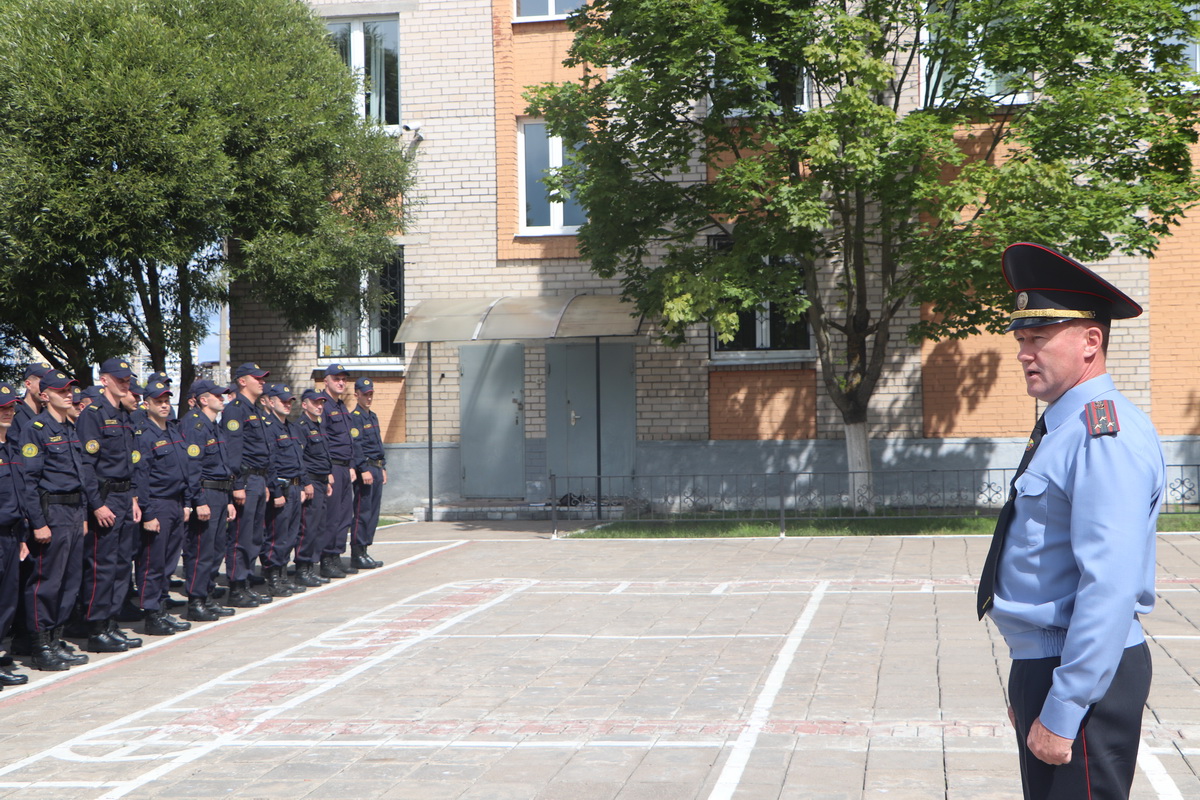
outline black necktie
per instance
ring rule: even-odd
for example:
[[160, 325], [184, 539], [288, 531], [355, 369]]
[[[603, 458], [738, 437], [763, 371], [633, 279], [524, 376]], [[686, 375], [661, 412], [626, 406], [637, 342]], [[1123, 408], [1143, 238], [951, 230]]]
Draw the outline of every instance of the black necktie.
[[982, 571], [977, 593], [977, 611], [981, 620], [992, 603], [995, 589], [998, 563], [1004, 540], [1012, 518], [1017, 493], [1015, 485], [1017, 480], [1026, 469], [1046, 431], [1044, 415], [1038, 419], [1032, 432], [1024, 454], [1010, 485], [1009, 496], [999, 515], [988, 554]]

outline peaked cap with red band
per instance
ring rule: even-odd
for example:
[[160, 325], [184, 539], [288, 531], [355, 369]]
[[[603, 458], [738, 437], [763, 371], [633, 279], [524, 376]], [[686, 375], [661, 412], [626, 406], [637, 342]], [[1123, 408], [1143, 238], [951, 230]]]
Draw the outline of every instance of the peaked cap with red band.
[[1088, 319], [1107, 324], [1112, 320], [1138, 317], [1142, 312], [1142, 307], [1106, 280], [1078, 262], [1050, 248], [1030, 243], [1019, 243], [1009, 246], [1004, 252], [1002, 266], [1004, 276], [1016, 295], [1016, 309], [1011, 315], [1008, 330], [1043, 326], [1075, 319]]

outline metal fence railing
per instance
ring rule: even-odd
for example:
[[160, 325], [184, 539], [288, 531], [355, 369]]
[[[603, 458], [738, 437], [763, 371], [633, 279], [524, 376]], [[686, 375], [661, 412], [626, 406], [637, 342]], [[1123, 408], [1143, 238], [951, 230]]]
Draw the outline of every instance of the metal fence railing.
[[[548, 504], [553, 521], [611, 519], [672, 522], [689, 521], [779, 521], [781, 533], [789, 520], [834, 519], [879, 516], [916, 518], [986, 516], [998, 514], [1006, 499], [1015, 469], [972, 469], [964, 470], [927, 470], [877, 471], [871, 474], [842, 472], [600, 476], [549, 476]], [[1200, 513], [1200, 465], [1172, 465], [1167, 467], [1167, 492], [1163, 513]]]

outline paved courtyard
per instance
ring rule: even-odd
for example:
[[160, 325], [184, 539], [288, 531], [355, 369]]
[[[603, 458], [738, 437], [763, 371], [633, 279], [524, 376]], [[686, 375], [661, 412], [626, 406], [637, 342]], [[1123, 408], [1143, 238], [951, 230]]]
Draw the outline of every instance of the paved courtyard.
[[[1002, 700], [1009, 660], [994, 630], [973, 617], [974, 579], [988, 546], [986, 537], [613, 541], [554, 539], [535, 523], [501, 529], [462, 523], [423, 523], [384, 528], [373, 551], [387, 566], [172, 637], [148, 640], [142, 650], [103, 656], [67, 673], [31, 673], [30, 685], [0, 693], [0, 797], [57, 800], [107, 798], [341, 798], [533, 800], [948, 798], [954, 800], [1020, 797], [1014, 746]], [[1200, 537], [1170, 534], [1159, 539], [1159, 607], [1147, 622], [1156, 670], [1134, 796], [1146, 800], [1200, 799], [1200, 686]]]

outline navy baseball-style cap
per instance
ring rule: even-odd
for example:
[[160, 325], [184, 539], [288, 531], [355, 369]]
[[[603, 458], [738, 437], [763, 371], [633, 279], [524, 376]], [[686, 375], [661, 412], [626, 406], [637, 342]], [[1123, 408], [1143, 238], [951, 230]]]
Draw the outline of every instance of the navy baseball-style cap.
[[138, 397], [142, 397], [144, 394], [145, 387], [137, 382], [136, 380], [131, 380], [129, 389], [130, 393]]
[[94, 401], [100, 398], [100, 397], [104, 392], [104, 388], [98, 385], [93, 385], [82, 389], [82, 395], [86, 398], [88, 398]]
[[167, 394], [172, 394], [169, 383], [161, 381], [149, 381], [144, 388], [143, 396], [147, 398], [157, 398]]
[[275, 397], [285, 401], [294, 400], [295, 396], [291, 389], [288, 385], [281, 383], [269, 383], [265, 390], [265, 394], [271, 397]]
[[334, 363], [327, 366], [325, 370], [325, 376], [344, 375], [349, 377], [349, 372], [342, 365]]
[[323, 393], [310, 388], [305, 390], [302, 395], [302, 401], [316, 401], [323, 402], [327, 400], [327, 396]]
[[355, 381], [355, 390], [359, 392], [372, 392], [376, 389], [372, 380], [364, 377], [365, 378], [360, 378]]
[[20, 397], [15, 388], [9, 382], [0, 382], [0, 408], [9, 407], [20, 401]]
[[1054, 324], [1073, 319], [1085, 319], [1107, 324], [1113, 320], [1137, 317], [1143, 312], [1141, 306], [1110, 283], [1080, 263], [1048, 247], [1030, 243], [1016, 243], [1005, 249], [1002, 267], [1004, 276], [1015, 294], [1016, 310], [1012, 312], [1008, 331]]
[[23, 380], [32, 377], [40, 378], [47, 372], [53, 369], [49, 363], [45, 362], [32, 362], [27, 365], [24, 373]]
[[198, 397], [203, 394], [210, 393], [219, 396], [229, 394], [228, 387], [219, 385], [208, 379], [198, 379], [192, 385], [189, 392], [192, 397]]
[[131, 378], [134, 374], [128, 362], [123, 359], [114, 357], [106, 360], [100, 364], [99, 372], [103, 374], [108, 374], [118, 379]]
[[146, 385], [149, 386], [155, 383], [163, 383], [169, 387], [172, 382], [169, 376], [162, 372], [152, 372], [147, 379]]
[[64, 389], [77, 382], [64, 373], [55, 370], [51, 370], [42, 376], [41, 381], [41, 389], [48, 389], [59, 390]]
[[234, 380], [246, 376], [253, 376], [263, 378], [271, 373], [267, 370], [263, 369], [256, 364], [247, 362], [238, 367], [234, 374]]

